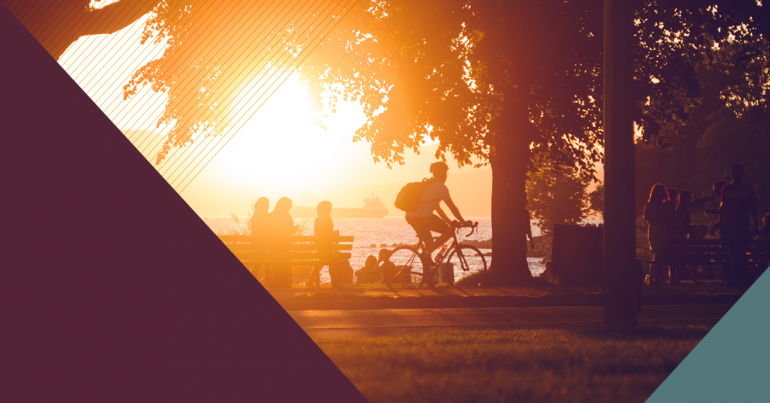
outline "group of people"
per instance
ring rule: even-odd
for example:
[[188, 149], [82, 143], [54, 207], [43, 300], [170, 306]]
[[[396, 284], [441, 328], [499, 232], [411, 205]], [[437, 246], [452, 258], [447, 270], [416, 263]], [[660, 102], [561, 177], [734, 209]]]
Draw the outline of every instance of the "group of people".
[[[268, 213], [269, 207], [269, 199], [262, 197], [255, 202], [253, 215], [250, 220], [251, 231], [252, 237], [259, 238], [270, 237], [270, 242], [264, 242], [263, 238], [254, 242], [258, 253], [270, 256], [270, 264], [261, 265], [264, 272], [263, 283], [266, 287], [273, 287], [286, 288], [291, 287], [293, 275], [289, 256], [291, 245], [288, 237], [297, 234], [299, 226], [295, 225], [290, 213], [292, 202], [289, 198], [283, 197], [277, 202], [273, 211]], [[322, 201], [317, 206], [318, 217], [315, 219], [313, 235], [321, 239], [317, 244], [319, 256], [324, 260], [333, 260], [332, 236], [339, 235], [339, 231], [335, 231], [333, 221], [331, 217], [332, 204], [328, 201]], [[352, 282], [353, 273], [350, 265], [342, 262], [328, 266], [333, 288]], [[306, 284], [312, 287], [319, 287], [319, 275], [323, 266], [317, 265], [312, 268]], [[324, 244], [324, 238], [328, 239], [328, 248]]]
[[[470, 223], [465, 220], [452, 200], [446, 185], [448, 166], [443, 162], [435, 162], [430, 167], [432, 177], [427, 180], [427, 186], [421, 196], [419, 207], [406, 213], [406, 221], [415, 231], [420, 240], [424, 243], [423, 260], [430, 268], [431, 264], [431, 252], [446, 242], [453, 235], [453, 227]], [[270, 253], [272, 265], [264, 265], [264, 286], [291, 287], [292, 270], [287, 258], [290, 246], [289, 241], [280, 241], [296, 233], [297, 229], [289, 212], [292, 206], [292, 201], [285, 197], [280, 199], [272, 212], [268, 213], [270, 203], [266, 197], [260, 197], [254, 205], [254, 212], [251, 218], [251, 229], [253, 237], [263, 237], [267, 235], [274, 239], [267, 246], [262, 242], [254, 242], [262, 248], [261, 253]], [[379, 252], [379, 257], [369, 256], [363, 267], [354, 274], [348, 264], [330, 265], [329, 270], [332, 287], [340, 287], [353, 281], [352, 276], [358, 284], [385, 280], [386, 276], [394, 276], [398, 271], [395, 265], [389, 261], [389, 250], [384, 249]], [[314, 237], [329, 237], [340, 234], [335, 230], [331, 215], [332, 203], [324, 200], [317, 205], [318, 216], [314, 223]], [[323, 266], [317, 265], [312, 270], [305, 285], [312, 287], [319, 287], [319, 273]], [[451, 221], [438, 205], [443, 201], [458, 221]], [[438, 238], [434, 239], [431, 232], [436, 232], [440, 234]], [[320, 247], [321, 254], [324, 248]]]
[[355, 272], [355, 282], [359, 284], [376, 283], [390, 281], [394, 280], [399, 271], [398, 267], [393, 263], [389, 259], [391, 255], [391, 251], [387, 249], [381, 249], [378, 254], [378, 256], [370, 255], [366, 259], [363, 267], [359, 270]]
[[[742, 281], [742, 274], [747, 267], [745, 256], [749, 241], [757, 235], [766, 239], [770, 238], [770, 230], [766, 224], [770, 214], [765, 216], [764, 230], [759, 234], [759, 223], [755, 204], [756, 198], [752, 186], [742, 181], [744, 169], [739, 163], [730, 167], [733, 180], [730, 184], [720, 181], [714, 182], [712, 194], [695, 200], [691, 191], [685, 190], [678, 194], [676, 190], [659, 184], [653, 185], [644, 213], [644, 218], [648, 224], [648, 238], [654, 257], [654, 263], [650, 275], [650, 282], [654, 284], [663, 282], [666, 268], [669, 268], [669, 284], [678, 284], [679, 280], [676, 266], [672, 264], [672, 243], [678, 240], [699, 238], [699, 234], [695, 233], [689, 209], [700, 205], [711, 199], [719, 199], [721, 206], [717, 209], [705, 210], [705, 214], [714, 214], [719, 216], [718, 222], [710, 228], [709, 233], [714, 236], [718, 231], [724, 247], [728, 248], [732, 257], [731, 264], [723, 266], [726, 285], [733, 285]], [[691, 265], [689, 269], [693, 283], [700, 283]], [[757, 233], [751, 233], [750, 219], [753, 219]]]
[[[251, 237], [263, 237], [267, 235], [275, 239], [269, 246], [263, 242], [255, 242], [258, 248], [257, 252], [262, 255], [269, 253], [275, 258], [273, 264], [262, 265], [264, 272], [263, 285], [268, 286], [286, 286], [288, 276], [288, 286], [291, 286], [291, 266], [281, 262], [280, 257], [288, 255], [289, 242], [281, 241], [297, 232], [298, 227], [289, 213], [292, 207], [292, 200], [284, 196], [278, 200], [272, 212], [268, 212], [269, 208], [269, 200], [265, 197], [261, 197], [254, 203], [254, 211], [250, 221]], [[260, 269], [256, 266], [255, 270]]]

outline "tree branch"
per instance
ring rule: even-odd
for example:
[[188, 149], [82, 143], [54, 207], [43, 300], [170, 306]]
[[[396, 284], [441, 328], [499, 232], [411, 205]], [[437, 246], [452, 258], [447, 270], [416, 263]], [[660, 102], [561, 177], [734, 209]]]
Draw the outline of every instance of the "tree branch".
[[131, 24], [153, 9], [159, 2], [159, 0], [121, 0], [91, 12], [88, 17], [89, 22], [82, 25], [88, 29], [80, 33], [81, 36], [103, 34], [111, 34]]

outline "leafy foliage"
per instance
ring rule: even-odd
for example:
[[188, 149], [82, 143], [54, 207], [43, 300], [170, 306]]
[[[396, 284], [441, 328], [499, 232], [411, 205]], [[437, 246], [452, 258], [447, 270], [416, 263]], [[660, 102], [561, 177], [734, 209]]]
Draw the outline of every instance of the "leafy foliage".
[[526, 186], [529, 200], [528, 207], [533, 217], [538, 223], [541, 233], [551, 233], [554, 224], [577, 224], [585, 218], [588, 212], [586, 187], [590, 183], [587, 179], [578, 175], [574, 168], [569, 168], [556, 169], [549, 164], [545, 164], [538, 172], [531, 174]]
[[[755, 184], [759, 212], [770, 209], [770, 183], [765, 172], [770, 172], [767, 162], [769, 146], [767, 132], [770, 119], [767, 98], [767, 87], [770, 80], [766, 67], [770, 50], [766, 41], [757, 35], [742, 35], [735, 38], [709, 53], [710, 57], [697, 65], [696, 72], [701, 82], [703, 102], [694, 109], [689, 124], [662, 131], [661, 136], [667, 145], [667, 149], [645, 146], [643, 142], [637, 143], [637, 213], [641, 212], [652, 185], [659, 183], [681, 190], [687, 189], [693, 191], [697, 197], [707, 195], [716, 180], [730, 181], [729, 168], [733, 163], [742, 163], [746, 169], [745, 181]], [[703, 219], [703, 215], [693, 215], [694, 222]]]
[[590, 210], [604, 217], [604, 186], [601, 182], [593, 191], [588, 194], [588, 203]]
[[[437, 157], [448, 153], [462, 165], [477, 157], [484, 163], [494, 151], [495, 138], [510, 128], [495, 124], [495, 119], [510, 113], [511, 102], [526, 113], [535, 130], [514, 134], [529, 137], [533, 160], [544, 154], [558, 165], [576, 166], [583, 175], [592, 176], [594, 164], [602, 159], [601, 83], [602, 1], [574, 2], [547, 0], [514, 3], [491, 0], [362, 1], [304, 65], [303, 70], [318, 97], [326, 90], [332, 91], [331, 104], [351, 98], [360, 101], [368, 119], [354, 139], [371, 141], [374, 160], [401, 164], [404, 149], [419, 151], [419, 144], [428, 139], [440, 141]], [[145, 84], [170, 96], [158, 125], [174, 125], [157, 159], [162, 160], [171, 147], [191, 143], [195, 135], [220, 135], [230, 122], [227, 109], [237, 97], [240, 84], [269, 67], [273, 76], [296, 59], [308, 37], [318, 29], [307, 22], [322, 11], [303, 1], [284, 2], [282, 11], [294, 11], [294, 17], [283, 20], [269, 17], [267, 1], [161, 0], [153, 10], [141, 40], [168, 43], [164, 55], [140, 68], [124, 88], [124, 97], [131, 97]], [[685, 124], [692, 109], [698, 103], [699, 85], [693, 62], [710, 55], [713, 44], [753, 34], [740, 20], [696, 2], [689, 11], [646, 2], [638, 8], [636, 22], [635, 63], [637, 90], [633, 95], [637, 105], [636, 120], [643, 129], [645, 141], [666, 145], [662, 131]]]
[[535, 153], [550, 153], [553, 158], [569, 164], [581, 163], [587, 169], [600, 158], [601, 135], [600, 112], [597, 101], [601, 96], [599, 68], [601, 63], [601, 23], [600, 2], [581, 4], [553, 1], [520, 2], [514, 7], [502, 2], [448, 0], [423, 2], [397, 1], [369, 2], [343, 23], [345, 27], [326, 42], [304, 71], [319, 92], [328, 88], [338, 94], [337, 100], [349, 97], [361, 101], [368, 119], [355, 138], [371, 142], [374, 159], [400, 163], [404, 149], [419, 151], [419, 145], [427, 139], [439, 141], [438, 157], [448, 153], [461, 165], [470, 163], [473, 155], [485, 162], [494, 150], [494, 136], [501, 133], [491, 123], [503, 114], [505, 97], [519, 97], [537, 130], [532, 140]]
[[279, 83], [282, 75], [295, 68], [317, 36], [326, 26], [320, 22], [325, 18], [338, 21], [344, 9], [325, 2], [300, 1], [283, 2], [232, 0], [161, 0], [153, 9], [143, 31], [142, 42], [167, 43], [162, 57], [149, 62], [136, 71], [124, 88], [124, 98], [133, 97], [142, 86], [150, 86], [154, 91], [168, 93], [168, 99], [163, 114], [156, 124], [173, 126], [155, 160], [160, 163], [172, 147], [192, 143], [195, 136], [221, 135], [228, 127], [240, 123], [234, 119], [246, 98], [251, 107], [264, 101], [275, 86], [260, 90], [256, 89], [262, 84]]
[[[548, 160], [553, 169], [572, 169], [585, 180], [594, 176], [594, 164], [603, 159], [602, 98], [603, 1], [597, 0], [580, 1], [546, 0], [519, 1], [485, 0], [362, 0], [342, 24], [304, 64], [303, 73], [318, 95], [331, 90], [331, 107], [348, 98], [360, 102], [368, 119], [354, 139], [371, 142], [374, 161], [402, 163], [405, 149], [418, 150], [425, 139], [438, 140], [437, 158], [453, 157], [459, 165], [490, 162], [495, 172], [493, 211], [508, 200], [514, 210], [522, 206], [525, 171], [539, 168], [538, 161]], [[162, 0], [153, 10], [142, 40], [166, 41], [168, 48], [162, 57], [140, 68], [123, 90], [129, 98], [144, 84], [170, 95], [160, 124], [174, 125], [158, 158], [159, 162], [172, 147], [191, 143], [195, 135], [221, 134], [230, 123], [227, 106], [237, 104], [240, 83], [251, 80], [254, 72], [284, 73], [284, 62], [296, 61], [314, 26], [305, 24], [319, 12], [300, 0], [281, 3], [283, 7], [298, 8], [300, 17], [280, 21], [260, 11], [267, 1], [225, 0]], [[744, 1], [732, 8], [726, 1], [675, 0], [658, 3], [650, 0], [636, 2], [634, 60], [634, 119], [642, 130], [644, 143], [669, 146], [668, 137], [686, 125], [701, 100], [701, 83], [695, 67], [725, 55], [722, 49], [750, 38], [760, 38], [752, 18], [767, 22], [755, 3]], [[736, 48], [734, 62], [746, 71], [745, 80], [721, 92], [738, 114], [740, 107], [755, 108], [764, 102], [766, 60]], [[494, 239], [510, 245], [512, 233]], [[499, 218], [493, 217], [493, 224], [501, 232]], [[524, 246], [516, 251], [524, 263]]]

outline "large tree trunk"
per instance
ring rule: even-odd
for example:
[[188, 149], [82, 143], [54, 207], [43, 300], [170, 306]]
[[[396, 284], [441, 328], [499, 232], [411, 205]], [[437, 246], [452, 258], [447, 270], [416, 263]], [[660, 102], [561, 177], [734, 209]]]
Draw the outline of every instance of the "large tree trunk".
[[82, 36], [101, 34], [111, 34], [131, 24], [150, 11], [160, 0], [121, 0], [90, 12], [86, 10], [91, 0], [1, 0], [4, 4], [54, 58], [58, 60], [68, 47]]
[[525, 187], [531, 155], [529, 147], [534, 129], [527, 116], [527, 109], [523, 102], [505, 102], [503, 115], [494, 126], [493, 149], [489, 159], [493, 174], [492, 193], [492, 233], [493, 262], [483, 284], [488, 286], [515, 285], [527, 285], [533, 279], [526, 260], [527, 249], [525, 225], [529, 225], [528, 218], [522, 213], [525, 209], [526, 193]]

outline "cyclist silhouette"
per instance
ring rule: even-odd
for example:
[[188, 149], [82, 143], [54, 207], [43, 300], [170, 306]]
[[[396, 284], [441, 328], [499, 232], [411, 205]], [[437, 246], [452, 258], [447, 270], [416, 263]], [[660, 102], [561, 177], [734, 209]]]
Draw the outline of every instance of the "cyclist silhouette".
[[[431, 253], [453, 236], [452, 222], [439, 205], [442, 200], [461, 224], [468, 224], [452, 200], [448, 189], [445, 184], [448, 174], [448, 167], [446, 163], [440, 161], [431, 164], [430, 171], [433, 175], [421, 198], [421, 204], [417, 209], [406, 213], [405, 220], [413, 227], [419, 238], [425, 245], [423, 259], [426, 264], [432, 264]], [[441, 233], [437, 239], [433, 239], [431, 231]]]

